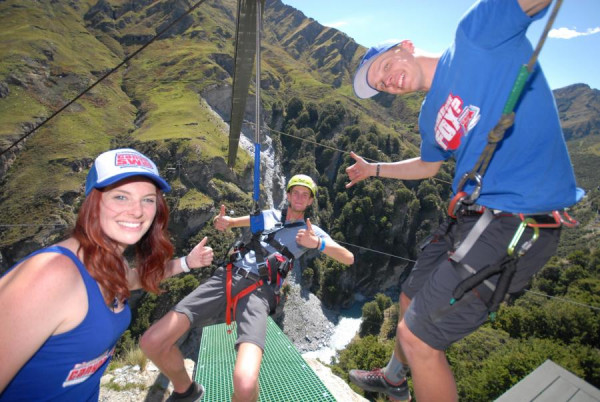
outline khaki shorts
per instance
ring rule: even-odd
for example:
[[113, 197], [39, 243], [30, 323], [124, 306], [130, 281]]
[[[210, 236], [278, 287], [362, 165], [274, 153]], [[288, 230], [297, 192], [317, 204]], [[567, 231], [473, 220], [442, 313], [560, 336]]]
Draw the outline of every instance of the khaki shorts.
[[[199, 286], [176, 305], [172, 310], [186, 315], [193, 327], [225, 322], [226, 306], [226, 270], [223, 266], [215, 271], [213, 276]], [[264, 285], [238, 301], [235, 316], [237, 327], [237, 334], [236, 349], [243, 341], [255, 344], [264, 350], [267, 318], [272, 307], [269, 303], [274, 303], [273, 291], [270, 285]], [[232, 292], [233, 296], [254, 283], [254, 281], [234, 273], [232, 277]]]
[[[412, 300], [410, 305], [404, 315], [404, 320], [410, 330], [420, 339], [433, 348], [442, 350], [473, 332], [488, 319], [488, 309], [485, 303], [471, 291], [466, 293], [462, 298], [451, 306], [452, 293], [461, 280], [454, 265], [449, 261], [449, 252], [453, 250], [455, 239], [463, 240], [480, 216], [461, 217], [447, 229], [446, 222], [435, 232], [430, 243], [424, 248], [412, 271], [402, 285], [402, 292]], [[507, 248], [521, 222], [519, 218], [512, 216], [496, 216], [461, 261], [478, 270], [498, 262], [507, 255]], [[540, 229], [540, 236], [527, 253], [518, 260], [517, 269], [508, 293], [515, 293], [523, 289], [554, 253], [558, 244], [561, 229]], [[531, 238], [533, 229], [527, 228], [522, 235], [517, 250], [523, 242]], [[495, 285], [498, 275], [488, 278]], [[480, 294], [486, 294], [482, 288]]]

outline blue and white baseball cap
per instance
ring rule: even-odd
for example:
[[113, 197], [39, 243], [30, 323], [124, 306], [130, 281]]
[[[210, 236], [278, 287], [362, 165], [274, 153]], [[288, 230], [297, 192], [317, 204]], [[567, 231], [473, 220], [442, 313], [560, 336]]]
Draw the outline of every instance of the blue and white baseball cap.
[[155, 164], [152, 160], [134, 149], [124, 148], [104, 152], [97, 157], [87, 176], [86, 182], [85, 195], [87, 196], [93, 188], [100, 189], [108, 186], [126, 178], [134, 176], [141, 176], [146, 177], [154, 181], [159, 188], [164, 192], [169, 192], [171, 189], [168, 183], [161, 177]]
[[353, 82], [353, 88], [357, 97], [364, 99], [372, 97], [376, 95], [380, 92], [369, 85], [367, 78], [368, 70], [377, 57], [392, 48], [401, 43], [396, 41], [386, 41], [370, 48], [363, 57], [356, 71]]

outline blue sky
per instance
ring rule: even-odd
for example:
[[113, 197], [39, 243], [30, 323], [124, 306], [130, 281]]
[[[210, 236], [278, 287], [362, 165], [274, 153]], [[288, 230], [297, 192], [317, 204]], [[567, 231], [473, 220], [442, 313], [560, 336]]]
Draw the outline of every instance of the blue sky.
[[[282, 0], [283, 3], [294, 7], [323, 25], [330, 26], [340, 30], [365, 47], [390, 39], [411, 39], [418, 48], [438, 53], [447, 47], [453, 36], [458, 20], [475, 0]], [[600, 0], [564, 0], [549, 37], [544, 45], [539, 58], [551, 87], [555, 89], [576, 83], [585, 83], [596, 89], [600, 89]], [[537, 44], [551, 10], [547, 11], [546, 17], [532, 24], [528, 32], [528, 36], [533, 45]]]

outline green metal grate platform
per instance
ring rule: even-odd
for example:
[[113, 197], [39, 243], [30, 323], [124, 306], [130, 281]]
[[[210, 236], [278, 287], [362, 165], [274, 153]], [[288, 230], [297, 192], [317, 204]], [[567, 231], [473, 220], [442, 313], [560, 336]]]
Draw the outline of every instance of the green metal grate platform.
[[[306, 402], [335, 401], [335, 399], [290, 341], [273, 320], [268, 317], [265, 350], [259, 375], [260, 390], [259, 401], [266, 402]], [[233, 390], [232, 377], [236, 354], [234, 346], [237, 336], [234, 323], [232, 332], [228, 335], [226, 324], [219, 324], [206, 327], [203, 330], [195, 376], [195, 380], [204, 385], [206, 391], [203, 401], [215, 402], [230, 401]]]

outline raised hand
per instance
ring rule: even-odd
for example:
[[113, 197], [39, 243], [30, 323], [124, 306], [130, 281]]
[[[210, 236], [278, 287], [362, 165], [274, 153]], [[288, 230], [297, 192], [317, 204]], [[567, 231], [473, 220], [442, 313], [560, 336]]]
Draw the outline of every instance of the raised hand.
[[299, 230], [296, 236], [296, 242], [300, 245], [307, 248], [317, 248], [319, 245], [320, 239], [315, 233], [313, 229], [309, 218], [306, 219], [307, 228]]
[[225, 215], [225, 205], [221, 205], [219, 214], [214, 218], [213, 222], [216, 229], [220, 231], [223, 231], [227, 230], [230, 226], [231, 220], [231, 218]]
[[208, 266], [212, 263], [213, 257], [213, 248], [206, 246], [207, 241], [207, 237], [204, 237], [191, 251], [186, 258], [188, 265], [191, 269], [203, 267]]
[[352, 165], [346, 168], [346, 172], [350, 180], [350, 182], [346, 184], [345, 188], [350, 188], [355, 184], [371, 176], [371, 165], [367, 162], [361, 157], [357, 155], [353, 152], [351, 152], [350, 155], [356, 162]]

